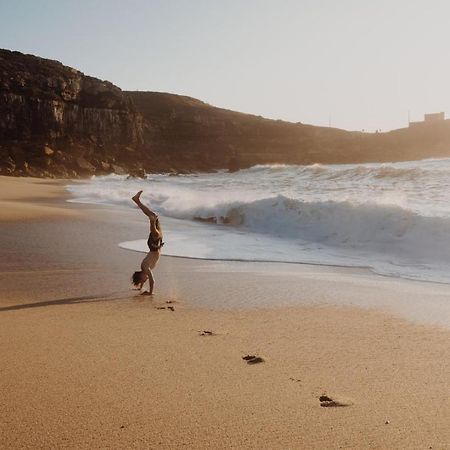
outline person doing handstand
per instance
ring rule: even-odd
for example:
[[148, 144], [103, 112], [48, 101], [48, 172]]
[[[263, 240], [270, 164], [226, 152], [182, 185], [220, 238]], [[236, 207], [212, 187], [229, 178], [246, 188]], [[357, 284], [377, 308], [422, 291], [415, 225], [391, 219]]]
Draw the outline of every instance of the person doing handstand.
[[133, 273], [132, 278], [132, 283], [137, 289], [141, 290], [144, 284], [148, 280], [149, 282], [149, 291], [142, 292], [142, 295], [152, 295], [155, 283], [152, 271], [155, 267], [160, 257], [161, 248], [164, 244], [162, 240], [163, 236], [158, 216], [140, 201], [140, 197], [143, 191], [141, 190], [136, 195], [131, 198], [149, 219], [150, 223], [150, 232], [147, 243], [149, 248], [149, 251], [141, 263], [141, 270]]

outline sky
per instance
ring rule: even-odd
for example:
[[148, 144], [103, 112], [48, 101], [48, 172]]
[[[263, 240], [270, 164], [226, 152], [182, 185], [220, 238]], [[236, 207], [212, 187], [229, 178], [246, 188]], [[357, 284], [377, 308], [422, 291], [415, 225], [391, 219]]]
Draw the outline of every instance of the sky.
[[411, 120], [422, 120], [424, 113], [443, 111], [450, 116], [450, 26], [450, 3], [446, 0], [207, 0], [0, 0], [0, 47], [58, 60], [89, 75], [108, 80], [125, 90], [142, 90], [168, 92], [195, 97], [212, 105], [271, 118], [353, 130], [384, 131], [407, 126], [409, 113]]

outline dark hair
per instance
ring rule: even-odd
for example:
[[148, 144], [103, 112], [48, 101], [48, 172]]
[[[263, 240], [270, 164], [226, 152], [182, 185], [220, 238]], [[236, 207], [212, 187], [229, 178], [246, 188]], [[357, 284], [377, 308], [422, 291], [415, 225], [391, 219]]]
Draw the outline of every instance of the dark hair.
[[135, 272], [134, 272], [131, 278], [133, 285], [137, 287], [141, 284], [142, 280], [142, 277], [143, 271], [137, 271]]

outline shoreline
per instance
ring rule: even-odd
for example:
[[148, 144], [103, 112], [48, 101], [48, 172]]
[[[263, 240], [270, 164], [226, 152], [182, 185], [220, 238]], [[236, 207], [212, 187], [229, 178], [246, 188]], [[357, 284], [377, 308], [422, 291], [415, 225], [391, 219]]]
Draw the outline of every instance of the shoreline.
[[[258, 264], [279, 264], [320, 267], [335, 269], [346, 269], [358, 271], [365, 271], [375, 276], [383, 277], [383, 278], [404, 280], [409, 282], [426, 283], [437, 285], [450, 286], [450, 283], [439, 281], [411, 278], [404, 276], [385, 274], [376, 271], [369, 266], [345, 265], [309, 262], [284, 261], [276, 260], [254, 260], [242, 259], [220, 258], [215, 258], [175, 255], [165, 254], [161, 256], [168, 258], [178, 258], [188, 260], [201, 261], [241, 263]], [[131, 242], [137, 242], [141, 240], [134, 241], [129, 241], [121, 242], [117, 244], [121, 249], [132, 252], [139, 253], [147, 253], [144, 251], [126, 247], [122, 245]], [[142, 242], [146, 242], [143, 238]]]
[[[355, 448], [445, 448], [450, 445], [450, 399], [442, 393], [448, 392], [448, 373], [450, 368], [449, 329], [411, 322], [382, 307], [382, 300], [391, 304], [403, 299], [403, 307], [418, 315], [424, 312], [417, 305], [419, 298], [446, 308], [445, 290], [440, 286], [423, 286], [423, 282], [398, 281], [352, 269], [303, 266], [299, 269], [274, 270], [271, 264], [256, 265], [185, 260], [163, 256], [155, 272], [157, 284], [155, 298], [141, 297], [129, 289], [128, 278], [141, 259], [117, 246], [118, 240], [145, 233], [147, 224], [138, 214], [65, 202], [55, 196], [56, 211], [30, 219], [27, 206], [15, 221], [0, 222], [1, 244], [5, 257], [0, 260], [0, 338], [5, 345], [0, 357], [0, 447], [11, 448], [222, 448]], [[322, 407], [319, 398], [324, 394], [348, 407]], [[241, 358], [246, 355], [259, 355], [265, 362], [251, 366]], [[30, 202], [37, 208], [54, 200], [42, 199], [42, 191]], [[244, 308], [258, 299], [261, 308]], [[15, 212], [20, 212], [21, 200], [16, 198]], [[0, 179], [0, 186], [7, 186], [9, 180]], [[201, 331], [212, 331], [214, 335], [201, 335]], [[272, 308], [274, 298], [281, 306]], [[77, 211], [67, 216], [64, 209]]]

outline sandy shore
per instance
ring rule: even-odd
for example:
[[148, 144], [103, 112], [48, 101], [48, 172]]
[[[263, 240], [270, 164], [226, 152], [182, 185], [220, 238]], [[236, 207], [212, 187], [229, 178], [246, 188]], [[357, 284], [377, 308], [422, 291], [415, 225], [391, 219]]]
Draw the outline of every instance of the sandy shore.
[[[406, 320], [393, 304], [411, 305], [413, 311], [421, 297], [446, 310], [447, 287], [377, 277], [362, 271], [304, 266], [230, 264], [163, 257], [157, 269], [157, 292], [152, 300], [129, 290], [128, 277], [140, 261], [140, 255], [117, 248], [117, 242], [135, 239], [146, 232], [146, 222], [123, 211], [99, 210], [65, 203], [63, 183], [0, 177], [1, 222], [0, 227], [0, 342], [0, 448], [145, 448], [396, 449], [450, 449], [450, 364], [449, 329]], [[322, 407], [318, 398], [324, 394], [348, 407]], [[241, 356], [260, 355], [264, 362], [249, 366]], [[264, 308], [244, 308], [256, 298]], [[421, 319], [420, 307], [410, 319]], [[283, 307], [270, 307], [275, 297]], [[214, 331], [214, 335], [200, 335], [202, 330]]]
[[48, 180], [33, 178], [19, 178], [0, 176], [0, 222], [11, 221], [18, 221], [46, 219], [57, 217], [72, 217], [77, 215], [77, 210], [68, 208], [60, 200], [69, 197], [64, 187], [67, 182], [64, 180]]

